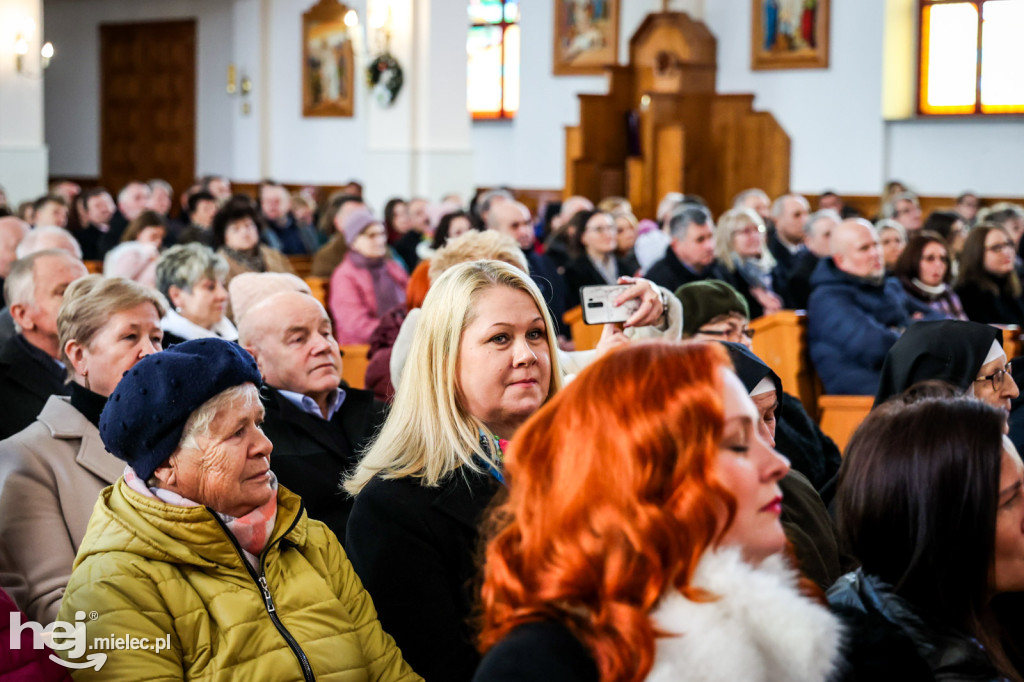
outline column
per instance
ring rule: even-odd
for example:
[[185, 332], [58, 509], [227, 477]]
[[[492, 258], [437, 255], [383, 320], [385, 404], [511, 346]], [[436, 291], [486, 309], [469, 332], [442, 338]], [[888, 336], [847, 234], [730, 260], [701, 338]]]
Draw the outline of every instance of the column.
[[[42, 0], [0, 0], [0, 186], [4, 186], [10, 204], [36, 198], [45, 192], [48, 184], [48, 151], [44, 141], [43, 84], [40, 51], [42, 43]], [[16, 69], [16, 47], [20, 37], [27, 45], [27, 51], [23, 58], [21, 72]]]
[[[470, 118], [466, 106], [466, 85], [468, 20], [464, 3], [440, 0], [368, 0], [368, 22], [371, 28], [380, 12], [391, 17], [391, 50], [404, 70], [404, 87], [391, 107], [383, 108], [371, 98], [366, 99], [367, 125], [365, 192], [370, 203], [380, 210], [389, 196], [422, 196], [435, 201], [447, 192], [459, 192], [467, 201], [473, 189], [473, 153], [470, 143]], [[370, 52], [375, 53], [373, 29], [368, 27]]]

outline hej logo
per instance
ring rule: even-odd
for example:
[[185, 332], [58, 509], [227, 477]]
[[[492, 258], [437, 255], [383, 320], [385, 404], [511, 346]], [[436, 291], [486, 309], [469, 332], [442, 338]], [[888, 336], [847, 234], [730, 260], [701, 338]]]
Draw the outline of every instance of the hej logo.
[[[83, 611], [75, 612], [75, 623], [56, 621], [45, 626], [31, 620], [21, 624], [21, 614], [16, 611], [10, 614], [10, 649], [20, 650], [22, 633], [26, 630], [31, 630], [33, 635], [33, 648], [39, 650], [45, 646], [55, 651], [67, 651], [70, 658], [80, 659], [87, 649], [85, 621], [86, 615]], [[98, 672], [107, 660], [107, 653], [90, 653], [82, 663], [67, 661], [54, 654], [50, 654], [49, 658], [56, 663], [69, 668], [82, 669], [94, 667]], [[93, 621], [99, 616], [93, 611], [89, 616]]]

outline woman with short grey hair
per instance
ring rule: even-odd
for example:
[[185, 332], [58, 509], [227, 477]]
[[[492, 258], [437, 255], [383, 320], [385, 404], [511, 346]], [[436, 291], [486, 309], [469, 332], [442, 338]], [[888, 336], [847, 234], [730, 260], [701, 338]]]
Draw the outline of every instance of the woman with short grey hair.
[[227, 316], [228, 294], [225, 283], [228, 272], [228, 265], [224, 258], [206, 246], [195, 242], [172, 247], [162, 254], [156, 265], [156, 287], [169, 301], [173, 309], [168, 311], [161, 322], [165, 335], [165, 346], [193, 339], [217, 337], [230, 341], [236, 341], [238, 337], [236, 328]]

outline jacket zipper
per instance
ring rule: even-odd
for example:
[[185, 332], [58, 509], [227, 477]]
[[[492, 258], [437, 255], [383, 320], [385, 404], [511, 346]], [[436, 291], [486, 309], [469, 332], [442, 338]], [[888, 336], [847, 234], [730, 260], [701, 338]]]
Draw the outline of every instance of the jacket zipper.
[[301, 516], [302, 508], [300, 505], [299, 512], [295, 519], [285, 532], [264, 549], [260, 557], [260, 572], [258, 576], [246, 559], [243, 551], [237, 541], [214, 511], [210, 509], [211, 513], [224, 530], [228, 538], [237, 551], [242, 563], [259, 590], [266, 610], [276, 628], [285, 640], [300, 664], [305, 682], [315, 682], [315, 677], [307, 657], [301, 647], [277, 616], [276, 608], [265, 577], [265, 558], [271, 546], [281, 541], [295, 526]]

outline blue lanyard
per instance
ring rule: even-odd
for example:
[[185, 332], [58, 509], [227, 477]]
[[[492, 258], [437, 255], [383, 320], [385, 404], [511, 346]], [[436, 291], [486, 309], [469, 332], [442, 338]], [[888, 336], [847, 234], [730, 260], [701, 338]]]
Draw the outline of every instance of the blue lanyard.
[[[503, 485], [507, 485], [506, 484], [503, 474], [495, 465], [491, 460], [495, 460], [500, 463], [503, 459], [503, 454], [498, 439], [495, 437], [489, 438], [481, 429], [480, 434], [480, 442], [482, 449], [492, 457], [487, 459], [477, 456], [477, 457], [491, 475]], [[498, 457], [493, 456], [495, 451]]]

